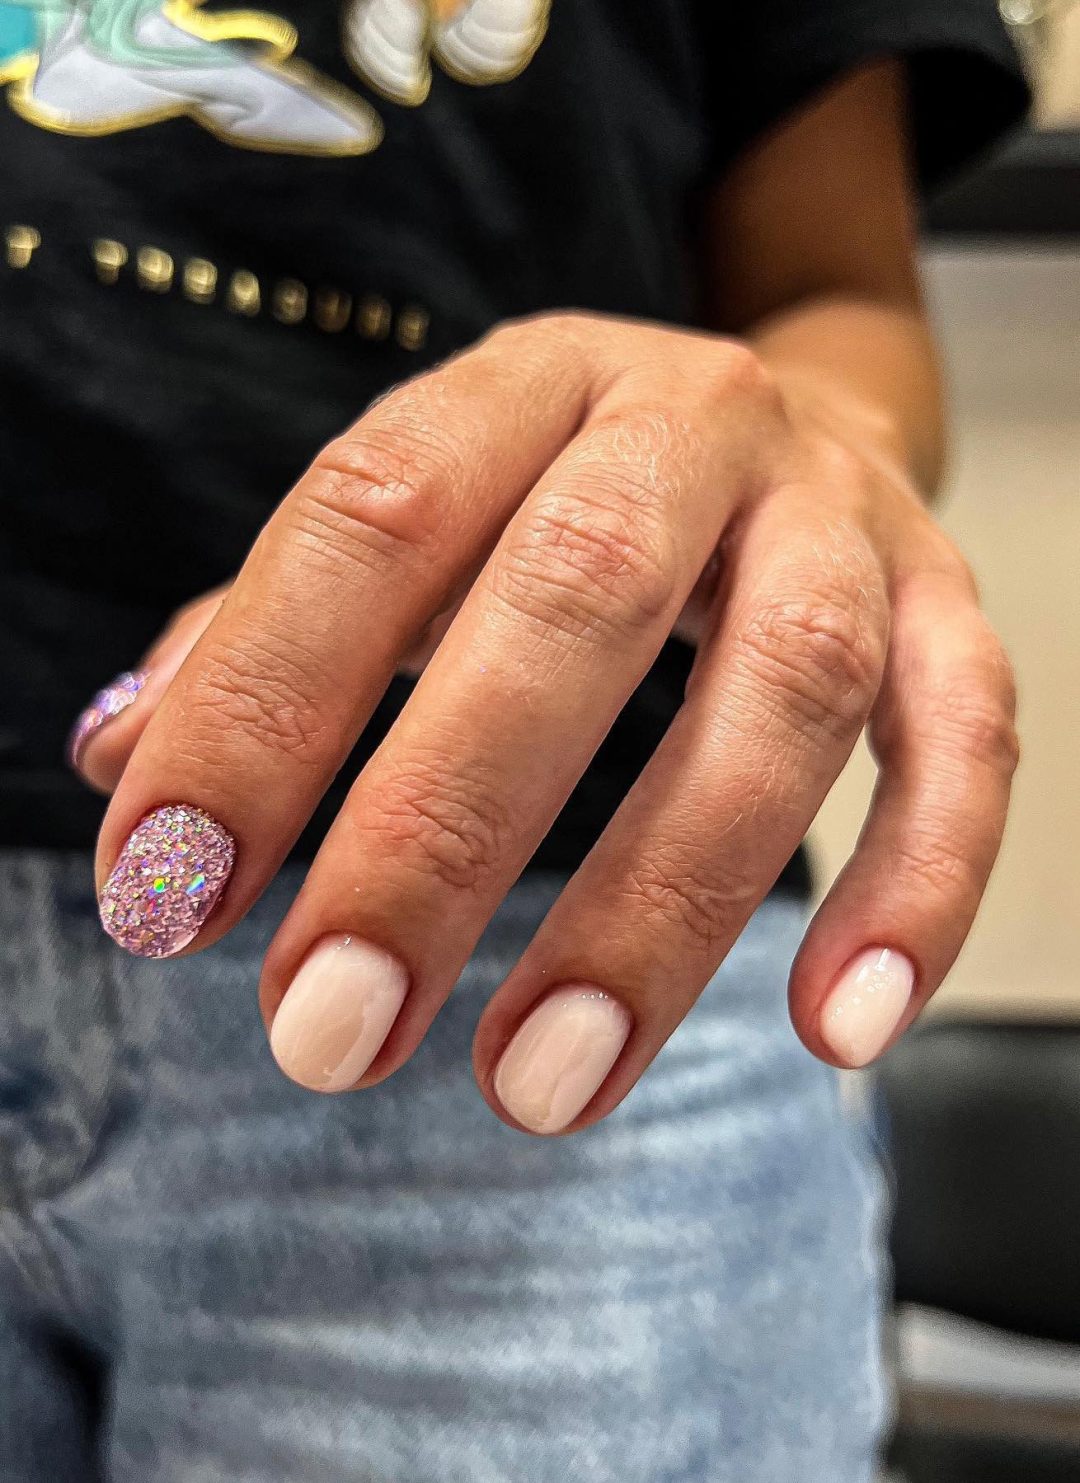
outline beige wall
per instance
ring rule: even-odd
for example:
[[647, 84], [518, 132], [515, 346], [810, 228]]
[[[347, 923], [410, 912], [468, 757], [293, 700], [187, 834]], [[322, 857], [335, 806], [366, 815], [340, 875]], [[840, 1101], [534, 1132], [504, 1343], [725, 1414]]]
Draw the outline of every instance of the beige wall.
[[[1065, 1011], [1080, 1018], [1080, 245], [1073, 251], [937, 250], [927, 257], [927, 279], [941, 330], [952, 388], [954, 431], [952, 464], [941, 515], [976, 570], [988, 611], [1012, 656], [1019, 677], [1024, 758], [1015, 784], [1013, 816], [999, 864], [970, 942], [936, 1004], [941, 1009], [1044, 1013]], [[831, 879], [850, 850], [869, 794], [873, 766], [861, 748], [829, 799], [811, 837], [821, 882]]]

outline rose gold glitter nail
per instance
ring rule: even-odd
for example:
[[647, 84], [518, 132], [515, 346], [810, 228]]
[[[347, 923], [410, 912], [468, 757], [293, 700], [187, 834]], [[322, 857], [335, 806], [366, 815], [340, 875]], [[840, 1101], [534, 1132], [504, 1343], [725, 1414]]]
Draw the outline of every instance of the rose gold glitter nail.
[[105, 723], [120, 713], [133, 703], [146, 683], [147, 673], [143, 671], [122, 673], [106, 687], [95, 695], [87, 708], [82, 711], [75, 723], [68, 741], [68, 761], [73, 768], [78, 769], [86, 743]]
[[103, 929], [122, 947], [135, 955], [152, 958], [170, 957], [191, 943], [216, 905], [232, 872], [236, 851], [234, 838], [222, 825], [202, 810], [187, 804], [170, 804], [155, 809], [136, 826], [125, 844], [100, 896], [100, 912]]

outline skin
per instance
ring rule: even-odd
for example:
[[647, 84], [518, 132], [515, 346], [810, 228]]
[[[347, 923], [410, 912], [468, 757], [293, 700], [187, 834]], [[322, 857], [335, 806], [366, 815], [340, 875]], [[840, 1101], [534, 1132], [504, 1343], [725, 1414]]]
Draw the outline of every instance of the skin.
[[505, 325], [462, 356], [393, 392], [323, 452], [273, 516], [232, 587], [184, 612], [159, 646], [145, 695], [87, 746], [87, 775], [115, 793], [101, 833], [97, 869], [103, 882], [135, 822], [159, 802], [182, 799], [213, 813], [238, 839], [237, 872], [193, 951], [217, 940], [247, 911], [274, 873], [397, 667], [409, 662], [424, 671], [391, 735], [359, 777], [265, 959], [260, 995], [267, 1024], [308, 949], [327, 933], [355, 932], [406, 963], [412, 991], [361, 1086], [386, 1078], [414, 1052], [488, 921], [548, 828], [616, 715], [673, 629], [694, 635], [699, 648], [685, 703], [645, 772], [486, 1010], [475, 1039], [475, 1076], [494, 1111], [509, 1121], [491, 1086], [495, 1062], [511, 1034], [553, 985], [598, 984], [632, 1010], [633, 1033], [603, 1086], [568, 1132], [597, 1121], [621, 1100], [695, 1001], [807, 829], [865, 726], [880, 764], [880, 780], [858, 847], [811, 924], [790, 978], [791, 1018], [810, 1051], [836, 1062], [821, 1034], [821, 1006], [840, 972], [867, 947], [888, 946], [912, 960], [916, 986], [899, 1035], [942, 981], [967, 935], [1000, 842], [1016, 752], [1010, 667], [979, 609], [971, 573], [924, 506], [941, 468], [942, 416], [936, 358], [919, 291], [902, 83], [892, 63], [857, 72], [768, 135], [738, 162], [712, 202], [704, 245], [707, 322], [726, 331], [692, 333], [584, 315], [552, 315]]

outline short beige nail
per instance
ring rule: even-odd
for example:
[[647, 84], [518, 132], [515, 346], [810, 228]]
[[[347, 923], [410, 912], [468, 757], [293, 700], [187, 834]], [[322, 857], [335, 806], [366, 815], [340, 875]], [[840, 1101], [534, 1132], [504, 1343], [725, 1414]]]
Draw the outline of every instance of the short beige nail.
[[403, 965], [385, 950], [355, 937], [343, 935], [324, 938], [307, 956], [289, 987], [271, 1024], [270, 1041], [272, 1053], [285, 1074], [305, 1087], [322, 1092], [341, 1092], [354, 1086], [366, 1072], [387, 1037], [408, 991], [408, 975]]
[[555, 1133], [568, 1126], [594, 1097], [616, 1061], [631, 1031], [631, 1016], [622, 1004], [595, 987], [570, 985], [549, 995], [521, 1025], [500, 1059], [494, 1078], [494, 1090], [505, 1109], [522, 1125], [537, 1133]]
[[910, 1002], [915, 980], [914, 967], [907, 957], [891, 949], [876, 947], [863, 952], [842, 972], [825, 1000], [820, 1016], [820, 1031], [822, 1038], [840, 1061], [852, 1068], [864, 1066], [880, 1054], [892, 1037]]

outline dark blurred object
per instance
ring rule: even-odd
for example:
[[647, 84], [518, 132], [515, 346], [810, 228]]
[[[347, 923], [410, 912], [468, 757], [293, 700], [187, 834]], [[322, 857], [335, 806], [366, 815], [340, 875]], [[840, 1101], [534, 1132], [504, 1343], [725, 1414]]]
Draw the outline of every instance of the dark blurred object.
[[1076, 1240], [1080, 1225], [1080, 1025], [1003, 1023], [931, 1023], [901, 1043], [882, 1064], [879, 1079], [897, 1195], [892, 1241], [898, 1311], [899, 1419], [890, 1462], [909, 1483], [1063, 1483], [1080, 1479], [1080, 1271]]
[[897, 1300], [938, 1307], [1024, 1334], [1080, 1344], [1080, 1025], [974, 1023], [931, 1024], [899, 1045], [881, 1067], [898, 1195], [893, 1240]]
[[1066, 237], [1080, 235], [1080, 129], [1037, 130], [1024, 128], [978, 167], [952, 183], [929, 202], [924, 222], [927, 231], [935, 235]]
[[1080, 237], [1080, 129], [1023, 129], [980, 165], [950, 184], [928, 202], [923, 226], [934, 236]]
[[908, 1480], [930, 1483], [1063, 1483], [1066, 1479], [1074, 1483], [1078, 1476], [1075, 1461], [1055, 1460], [1040, 1443], [1013, 1439], [986, 1439], [945, 1435], [907, 1435], [893, 1459], [893, 1466], [900, 1470], [899, 1483]]

